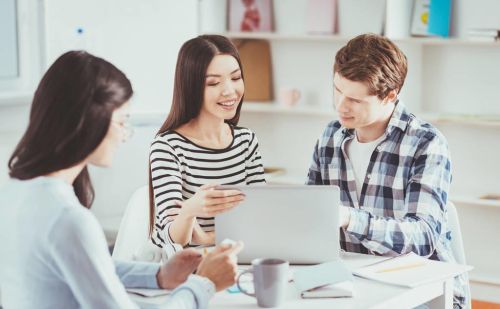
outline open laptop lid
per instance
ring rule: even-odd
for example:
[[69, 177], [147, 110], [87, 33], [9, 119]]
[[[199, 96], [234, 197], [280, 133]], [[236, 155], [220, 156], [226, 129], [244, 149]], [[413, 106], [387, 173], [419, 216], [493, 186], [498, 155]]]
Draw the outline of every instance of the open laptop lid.
[[310, 186], [304, 185], [284, 186], [265, 185], [261, 186], [221, 186], [221, 188], [235, 188], [243, 192], [246, 196], [245, 201], [230, 211], [215, 217], [216, 244], [227, 238], [243, 241], [245, 245], [244, 249], [238, 256], [239, 263], [249, 263], [256, 258], [278, 258], [286, 260], [293, 264], [315, 264], [338, 259], [340, 250], [338, 220], [338, 208], [340, 197], [338, 186]]

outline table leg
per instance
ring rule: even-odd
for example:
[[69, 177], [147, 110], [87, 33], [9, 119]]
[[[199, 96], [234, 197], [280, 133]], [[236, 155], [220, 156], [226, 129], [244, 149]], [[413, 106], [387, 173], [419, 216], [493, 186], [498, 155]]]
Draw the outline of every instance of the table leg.
[[430, 309], [453, 309], [453, 284], [454, 280], [455, 279], [451, 278], [443, 282], [443, 294], [429, 302], [428, 304]]

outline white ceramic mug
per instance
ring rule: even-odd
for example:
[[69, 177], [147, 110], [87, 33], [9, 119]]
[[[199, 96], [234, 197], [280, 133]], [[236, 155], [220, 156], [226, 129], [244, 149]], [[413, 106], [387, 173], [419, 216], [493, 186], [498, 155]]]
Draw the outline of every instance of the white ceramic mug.
[[284, 88], [280, 88], [279, 95], [279, 99], [282, 104], [286, 106], [293, 106], [297, 104], [301, 97], [301, 92], [299, 89], [290, 87], [282, 87]]

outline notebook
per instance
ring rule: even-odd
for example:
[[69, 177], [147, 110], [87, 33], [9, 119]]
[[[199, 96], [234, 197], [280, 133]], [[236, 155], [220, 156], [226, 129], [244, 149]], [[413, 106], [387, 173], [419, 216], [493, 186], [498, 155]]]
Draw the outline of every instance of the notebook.
[[296, 269], [293, 276], [295, 285], [301, 294], [302, 298], [315, 298], [338, 297], [353, 297], [353, 277], [351, 271], [346, 267], [342, 261], [337, 260], [312, 266], [303, 267]]
[[353, 273], [357, 276], [372, 280], [390, 284], [408, 287], [414, 287], [452, 277], [459, 275], [470, 270], [474, 267], [453, 263], [448, 263], [432, 260], [419, 256], [413, 252], [405, 255], [389, 259], [379, 263], [356, 269]]
[[346, 281], [324, 286], [301, 292], [301, 298], [328, 298], [349, 297], [353, 297], [354, 284], [353, 281]]

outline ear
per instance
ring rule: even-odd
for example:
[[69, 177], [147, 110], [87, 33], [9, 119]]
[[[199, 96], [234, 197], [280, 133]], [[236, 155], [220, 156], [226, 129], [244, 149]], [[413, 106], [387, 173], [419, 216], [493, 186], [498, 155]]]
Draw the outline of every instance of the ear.
[[383, 101], [384, 104], [386, 104], [390, 102], [393, 103], [397, 100], [398, 90], [396, 89], [390, 91]]

